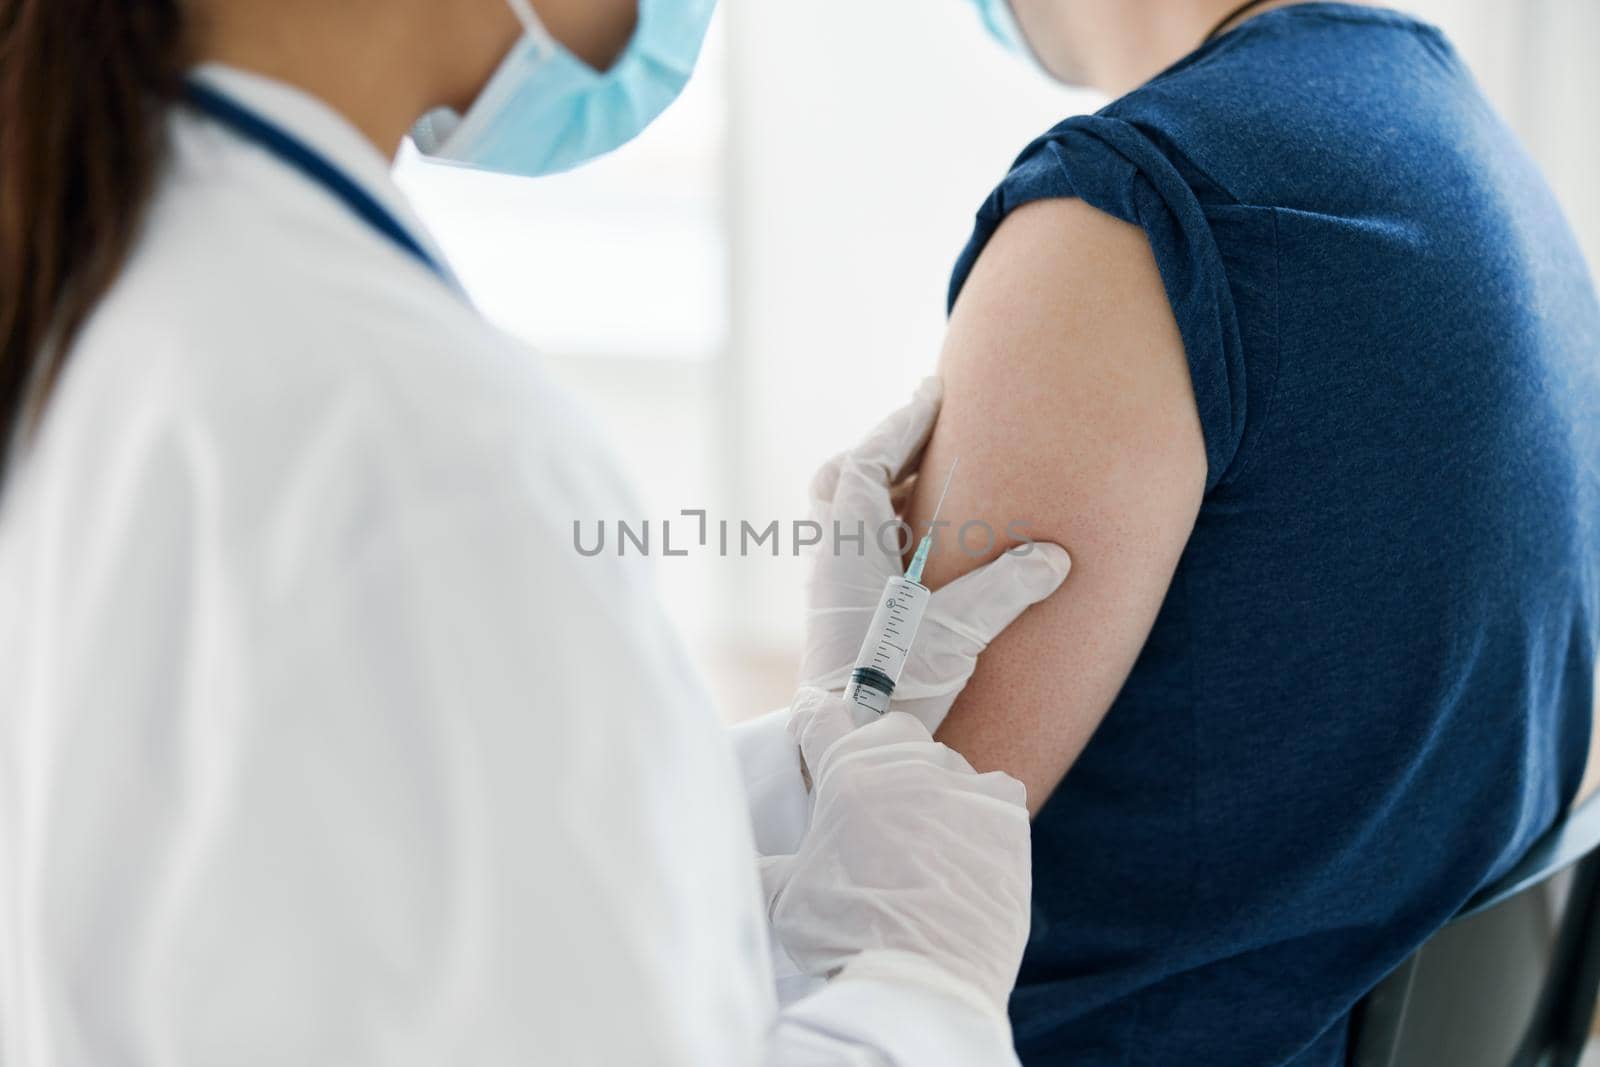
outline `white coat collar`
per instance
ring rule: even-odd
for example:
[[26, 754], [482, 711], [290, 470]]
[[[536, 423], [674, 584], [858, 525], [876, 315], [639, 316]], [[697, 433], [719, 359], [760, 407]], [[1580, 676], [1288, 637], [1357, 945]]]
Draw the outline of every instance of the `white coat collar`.
[[418, 217], [406, 196], [393, 180], [391, 164], [355, 126], [341, 114], [314, 95], [276, 79], [221, 63], [207, 62], [190, 71], [192, 77], [251, 110], [296, 137], [354, 181], [398, 221], [442, 268], [449, 269], [440, 247]]

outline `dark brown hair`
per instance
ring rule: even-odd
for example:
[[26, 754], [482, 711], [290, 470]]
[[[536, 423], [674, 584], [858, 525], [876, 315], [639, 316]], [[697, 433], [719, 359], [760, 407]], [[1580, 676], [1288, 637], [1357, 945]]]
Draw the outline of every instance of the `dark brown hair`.
[[164, 111], [180, 92], [183, 72], [181, 0], [0, 0], [0, 470], [17, 426], [32, 419], [60, 371], [76, 333], [117, 276], [133, 242], [165, 152]]

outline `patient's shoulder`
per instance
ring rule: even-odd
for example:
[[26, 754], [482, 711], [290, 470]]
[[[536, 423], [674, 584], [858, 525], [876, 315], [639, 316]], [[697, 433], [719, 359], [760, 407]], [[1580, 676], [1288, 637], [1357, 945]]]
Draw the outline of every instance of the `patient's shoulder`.
[[991, 473], [1015, 483], [1007, 489], [1021, 505], [1072, 510], [1136, 494], [1152, 505], [1161, 494], [1172, 494], [1179, 512], [1196, 505], [1205, 480], [1206, 458], [1184, 346], [1145, 232], [1075, 199], [1049, 199], [1028, 204], [1010, 214], [983, 252], [953, 311], [942, 369], [947, 381], [947, 435], [991, 439]]

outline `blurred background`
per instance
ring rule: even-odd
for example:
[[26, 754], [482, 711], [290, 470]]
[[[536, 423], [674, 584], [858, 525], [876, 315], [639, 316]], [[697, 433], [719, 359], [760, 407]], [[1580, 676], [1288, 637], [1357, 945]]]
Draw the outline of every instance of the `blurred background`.
[[[402, 161], [399, 175], [483, 311], [534, 345], [598, 414], [612, 446], [632, 470], [644, 514], [654, 527], [688, 509], [758, 528], [805, 518], [809, 475], [830, 455], [854, 442], [935, 367], [943, 332], [946, 285], [976, 209], [1026, 143], [1071, 113], [1096, 110], [1105, 99], [1055, 87], [987, 39], [966, 0], [724, 0], [704, 64], [685, 97], [640, 141], [580, 172], [532, 183]], [[1399, 6], [1444, 28], [1545, 169], [1595, 265], [1600, 260], [1600, 2], [1593, 0], [1428, 0]], [[786, 532], [780, 557], [720, 558], [709, 550], [655, 561], [664, 597], [730, 720], [788, 702], [798, 655], [805, 559], [792, 556]]]

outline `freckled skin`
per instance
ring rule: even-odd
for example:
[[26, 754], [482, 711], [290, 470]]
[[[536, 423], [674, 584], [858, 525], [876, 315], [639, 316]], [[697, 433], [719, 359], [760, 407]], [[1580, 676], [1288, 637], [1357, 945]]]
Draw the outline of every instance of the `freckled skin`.
[[1003, 769], [1024, 781], [1034, 812], [1046, 801], [1108, 710], [1143, 645], [1198, 513], [1206, 472], [1204, 446], [1183, 347], [1144, 233], [1073, 199], [1027, 205], [1010, 216], [984, 251], [953, 314], [941, 365], [946, 400], [909, 506], [909, 517], [921, 535], [953, 458], [962, 462], [941, 518], [951, 521], [924, 577], [935, 589], [985, 562], [965, 555], [954, 542], [961, 523], [980, 518], [1002, 535], [986, 558], [1003, 552], [1006, 523], [1025, 519], [1029, 537], [1061, 543], [1073, 557], [1072, 573], [1058, 593], [1029, 611], [991, 645], [939, 735], [981, 770]]

